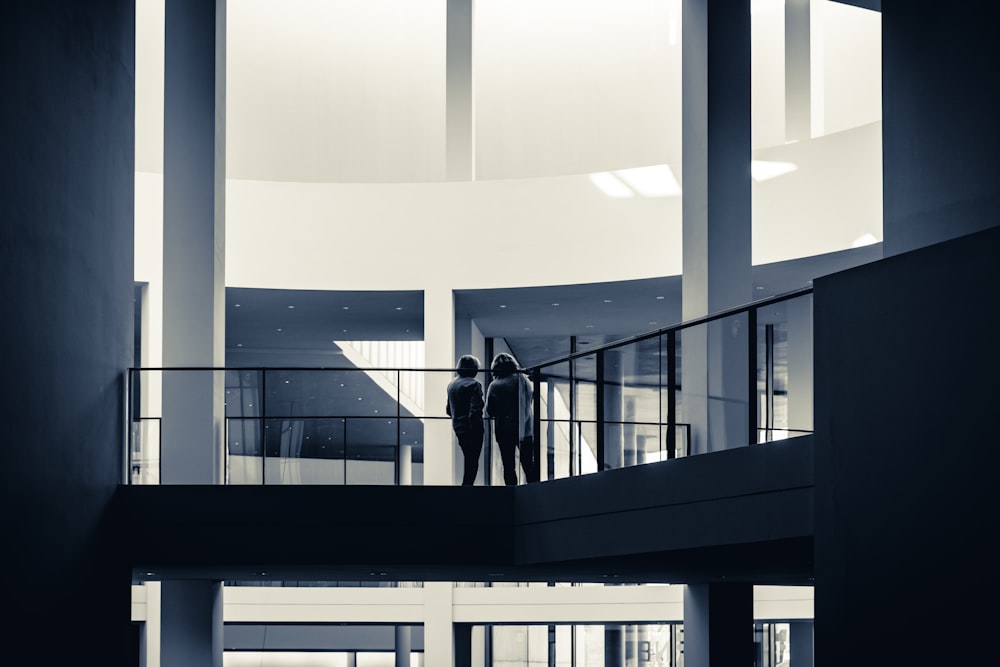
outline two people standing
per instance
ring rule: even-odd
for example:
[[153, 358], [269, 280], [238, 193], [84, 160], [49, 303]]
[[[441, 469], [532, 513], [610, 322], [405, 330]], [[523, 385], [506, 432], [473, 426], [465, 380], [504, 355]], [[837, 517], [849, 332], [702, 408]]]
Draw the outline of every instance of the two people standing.
[[464, 456], [463, 485], [473, 485], [478, 469], [484, 433], [482, 420], [484, 407], [487, 416], [493, 420], [495, 438], [500, 450], [505, 485], [517, 485], [516, 452], [520, 449], [520, 460], [527, 482], [538, 481], [539, 469], [535, 456], [533, 434], [532, 386], [519, 368], [513, 356], [505, 352], [495, 356], [491, 365], [492, 378], [483, 401], [482, 386], [476, 378], [480, 363], [473, 355], [465, 355], [459, 359], [456, 378], [449, 384], [447, 413], [452, 419], [453, 428]]

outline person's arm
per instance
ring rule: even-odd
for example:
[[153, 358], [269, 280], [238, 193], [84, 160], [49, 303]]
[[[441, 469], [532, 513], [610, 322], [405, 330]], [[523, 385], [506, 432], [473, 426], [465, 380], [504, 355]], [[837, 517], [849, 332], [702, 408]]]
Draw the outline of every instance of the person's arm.
[[495, 399], [494, 384], [490, 383], [486, 389], [485, 408], [485, 413], [487, 417], [492, 417], [495, 407]]
[[482, 386], [478, 381], [472, 386], [469, 407], [469, 415], [470, 421], [477, 421], [482, 419], [485, 404], [483, 394]]

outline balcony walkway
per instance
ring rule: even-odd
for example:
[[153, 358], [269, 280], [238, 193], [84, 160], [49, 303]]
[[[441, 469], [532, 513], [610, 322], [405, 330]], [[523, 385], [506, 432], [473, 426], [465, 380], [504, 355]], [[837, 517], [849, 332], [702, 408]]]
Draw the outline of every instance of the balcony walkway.
[[763, 585], [809, 585], [813, 576], [814, 486], [812, 435], [782, 441], [517, 487], [336, 486], [121, 486], [116, 493], [114, 515], [122, 549], [136, 579], [207, 578], [224, 580], [545, 581], [622, 583], [633, 582], [690, 583], [740, 581]]

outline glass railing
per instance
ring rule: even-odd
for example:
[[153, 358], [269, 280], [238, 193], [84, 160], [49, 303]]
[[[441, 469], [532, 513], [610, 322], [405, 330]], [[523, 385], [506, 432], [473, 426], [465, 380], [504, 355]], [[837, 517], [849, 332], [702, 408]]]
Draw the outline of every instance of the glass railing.
[[570, 354], [525, 369], [534, 383], [537, 443], [543, 479], [554, 479], [783, 439], [812, 432], [812, 288], [765, 299], [739, 308]]
[[[534, 386], [534, 442], [541, 480], [563, 478], [789, 438], [812, 432], [812, 291], [807, 289], [568, 355], [523, 369]], [[453, 369], [387, 368], [186, 368], [132, 369], [129, 374], [128, 484], [424, 484], [425, 441], [438, 442], [452, 437], [444, 400], [414, 401], [403, 393], [406, 386], [444, 386], [455, 374]], [[491, 472], [499, 457], [486, 419], [482, 468]], [[488, 372], [480, 371], [480, 381], [488, 387]], [[496, 473], [486, 483], [502, 484]]]
[[422, 484], [423, 480], [424, 432], [429, 422], [447, 421], [444, 397], [426, 409], [401, 394], [407, 388], [423, 382], [432, 373], [454, 378], [454, 369], [264, 368], [154, 368], [129, 371], [130, 421], [128, 456], [129, 484], [201, 483], [206, 484]]

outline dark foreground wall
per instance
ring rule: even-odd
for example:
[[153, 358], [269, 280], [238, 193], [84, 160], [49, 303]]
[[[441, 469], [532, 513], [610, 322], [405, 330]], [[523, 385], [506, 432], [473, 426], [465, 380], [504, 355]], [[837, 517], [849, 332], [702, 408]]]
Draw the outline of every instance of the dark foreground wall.
[[129, 623], [129, 572], [120, 566], [103, 530], [105, 514], [121, 472], [122, 412], [121, 378], [130, 361], [133, 265], [132, 257], [134, 57], [134, 3], [120, 0], [44, 0], [5, 5], [0, 39], [2, 158], [0, 178], [0, 300], [4, 316], [0, 334], [4, 354], [2, 390], [2, 548], [4, 622], [1, 626], [4, 664], [136, 664], [135, 642]]
[[1000, 75], [995, 22], [987, 19], [996, 10], [994, 0], [949, 3], [938, 0], [882, 0], [883, 49], [883, 147], [884, 251], [889, 256], [1000, 224], [1000, 126]]
[[817, 280], [815, 284], [816, 451], [815, 608], [816, 665], [990, 664], [998, 659], [994, 632], [998, 561], [995, 543], [1000, 507], [1000, 438], [997, 434], [997, 406], [1000, 399], [1000, 314], [997, 295], [1000, 273], [1000, 229], [993, 229]]

